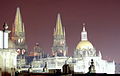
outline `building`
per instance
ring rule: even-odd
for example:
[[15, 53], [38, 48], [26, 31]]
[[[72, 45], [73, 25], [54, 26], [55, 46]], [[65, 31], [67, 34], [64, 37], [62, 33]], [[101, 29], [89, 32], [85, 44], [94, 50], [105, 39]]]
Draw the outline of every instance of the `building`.
[[13, 75], [13, 71], [14, 73], [17, 68], [17, 53], [15, 49], [14, 48], [14, 43], [10, 40], [9, 35], [10, 31], [8, 29], [8, 25], [5, 23], [4, 22], [3, 29], [4, 30], [0, 30], [0, 76], [1, 76], [1, 73], [4, 72], [11, 73], [9, 74]]
[[56, 28], [54, 30], [54, 35], [53, 33], [54, 39], [53, 43], [52, 52], [53, 56], [66, 56], [67, 52], [68, 52], [68, 48], [66, 44], [65, 35], [65, 27], [63, 32], [63, 30], [61, 20], [60, 15], [59, 13], [57, 17]]
[[62, 72], [62, 66], [65, 64], [69, 64], [71, 68], [72, 71], [82, 73], [87, 73], [89, 72], [89, 68], [91, 64], [91, 59], [93, 63], [94, 60], [94, 67], [95, 65], [94, 70], [95, 68], [94, 72], [97, 73], [101, 73], [114, 74], [115, 72], [115, 63], [114, 61], [110, 62], [107, 61], [102, 59], [102, 55], [100, 51], [99, 52], [98, 54], [97, 54], [95, 49], [91, 42], [88, 39], [87, 35], [87, 31], [85, 29], [85, 24], [83, 24], [83, 31], [81, 33], [81, 40], [78, 44], [74, 52], [74, 56], [72, 57], [70, 57], [66, 56], [67, 51], [68, 52], [65, 39], [65, 31], [63, 31], [60, 15], [59, 13], [57, 19], [56, 27], [54, 31], [54, 39], [53, 43], [52, 52], [53, 55], [46, 58], [41, 58], [37, 60], [33, 60], [32, 64], [33, 68], [40, 68], [42, 69], [45, 65], [46, 62], [47, 64], [47, 69], [51, 70], [52, 69], [61, 69]]
[[21, 12], [20, 14], [20, 9], [18, 6], [16, 13], [14, 23], [12, 26], [12, 32], [10, 40], [11, 38], [11, 40], [14, 44], [15, 45], [14, 48], [18, 54], [17, 57], [17, 67], [19, 68], [23, 67], [26, 63], [25, 55], [26, 57], [28, 52], [27, 50], [27, 46], [25, 36], [25, 32], [24, 23], [22, 21]]
[[24, 23], [22, 21], [21, 13], [20, 12], [20, 8], [18, 7], [17, 9], [15, 18], [14, 23], [12, 26], [12, 32], [11, 39], [14, 43], [15, 44], [15, 48], [19, 55], [17, 56], [25, 55], [26, 52], [27, 54], [27, 46], [25, 38], [25, 32]]
[[[32, 62], [30, 64], [30, 68], [27, 68], [26, 70], [30, 69], [28, 70], [35, 72], [47, 72], [50, 70], [58, 69], [60, 72], [60, 69], [63, 73], [63, 70], [62, 69], [64, 64], [66, 64], [70, 66], [70, 68], [69, 69], [74, 72], [85, 73], [91, 72], [96, 73], [101, 73], [114, 74], [115, 72], [115, 63], [114, 61], [110, 62], [107, 61], [102, 59], [102, 55], [100, 51], [99, 51], [98, 55], [95, 48], [92, 44], [88, 39], [87, 34], [87, 32], [85, 28], [85, 24], [83, 24], [83, 30], [81, 33], [81, 39], [79, 43], [77, 45], [75, 50], [74, 51], [74, 55], [70, 57], [67, 56], [68, 50], [65, 37], [65, 28], [62, 28], [62, 24], [60, 16], [60, 14], [58, 14], [57, 18], [56, 27], [54, 30], [53, 39], [52, 54], [51, 56], [47, 55], [46, 57], [42, 57], [34, 58]], [[17, 10], [14, 24], [12, 30], [12, 34], [11, 39], [9, 39], [9, 35], [10, 31], [9, 32], [7, 24], [4, 24], [3, 28], [4, 29], [0, 31], [0, 70], [9, 72], [14, 71], [18, 66], [18, 70], [21, 71], [25, 70], [25, 68], [22, 67], [27, 65], [26, 64], [25, 53], [27, 53], [27, 48], [25, 38], [25, 32], [24, 25], [21, 18], [20, 10], [18, 7]], [[39, 53], [40, 56], [41, 54], [40, 55], [41, 52], [40, 47], [37, 45], [34, 47], [34, 51]], [[17, 62], [16, 60], [17, 57]]]
[[[110, 62], [102, 59], [102, 55], [100, 51], [97, 53], [96, 49], [88, 39], [87, 34], [87, 32], [85, 28], [85, 24], [83, 24], [83, 30], [81, 33], [81, 39], [79, 43], [77, 45], [75, 50], [74, 51], [74, 55], [70, 57], [67, 56], [68, 50], [65, 37], [65, 28], [62, 27], [62, 23], [61, 21], [60, 14], [58, 14], [57, 18], [56, 27], [54, 30], [53, 38], [52, 55], [50, 56], [48, 55], [44, 57], [40, 55], [42, 55], [41, 49], [37, 43], [35, 47], [34, 48], [34, 52], [36, 52], [42, 57], [34, 58], [33, 60], [30, 64], [30, 71], [31, 69], [35, 72], [47, 72], [50, 70], [58, 69], [60, 72], [60, 69], [63, 73], [63, 70], [62, 69], [64, 64], [66, 64], [70, 66], [70, 70], [74, 72], [81, 73], [86, 73], [90, 72], [97, 73], [101, 73], [114, 74], [115, 72], [115, 62], [113, 61]], [[25, 33], [24, 24], [23, 24], [19, 8], [17, 8], [17, 10], [14, 24], [12, 28], [12, 34], [11, 38], [9, 38], [9, 34], [10, 32], [8, 29], [8, 25], [5, 23], [3, 26], [3, 30], [0, 30], [0, 72], [7, 72], [12, 74], [16, 69], [21, 70], [21, 71], [24, 69], [23, 66], [26, 66], [26, 61], [25, 56], [27, 52], [27, 47], [25, 39]], [[27, 69], [28, 71], [28, 68]]]
[[[74, 52], [74, 57], [76, 62], [75, 66], [76, 68], [76, 72], [83, 72], [87, 73], [88, 72], [88, 68], [90, 65], [90, 60], [93, 59], [94, 61], [95, 68], [97, 73], [105, 73], [112, 74], [110, 73], [114, 74], [115, 72], [115, 64], [113, 60], [113, 62], [109, 62], [105, 60], [102, 59], [102, 55], [100, 51], [99, 50], [99, 54], [97, 56], [96, 51], [94, 47], [90, 41], [88, 39], [87, 34], [87, 30], [86, 32], [85, 27], [83, 27], [83, 31], [81, 33], [81, 40], [78, 44], [75, 51]], [[81, 68], [81, 70], [77, 69], [80, 68]], [[80, 64], [82, 65], [79, 65]]]

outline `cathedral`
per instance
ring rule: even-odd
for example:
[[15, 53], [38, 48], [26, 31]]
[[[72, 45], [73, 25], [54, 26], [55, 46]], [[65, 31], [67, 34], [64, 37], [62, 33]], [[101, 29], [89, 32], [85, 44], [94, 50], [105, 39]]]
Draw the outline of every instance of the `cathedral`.
[[94, 67], [95, 65], [94, 69], [95, 69], [93, 73], [101, 73], [114, 74], [115, 72], [115, 63], [114, 61], [110, 62], [106, 60], [104, 60], [102, 59], [102, 55], [100, 51], [99, 51], [97, 55], [96, 50], [92, 44], [88, 39], [87, 34], [87, 32], [85, 28], [85, 24], [83, 22], [83, 31], [81, 33], [81, 40], [76, 47], [76, 49], [74, 51], [74, 55], [70, 57], [67, 56], [68, 50], [67, 43], [66, 45], [65, 32], [65, 28], [62, 28], [62, 24], [60, 16], [60, 15], [59, 13], [57, 17], [56, 28], [54, 29], [53, 38], [54, 36], [53, 43], [52, 52], [52, 56], [51, 56], [44, 58], [37, 59], [33, 59], [32, 64], [33, 68], [43, 68], [45, 64], [46, 63], [47, 63], [47, 67], [49, 70], [52, 69], [61, 69], [62, 72], [62, 66], [65, 64], [69, 64], [71, 70], [75, 72], [84, 73], [88, 73], [89, 71], [89, 69], [88, 69], [91, 64], [91, 59], [94, 63]]
[[[53, 69], [57, 69], [61, 70], [62, 73], [63, 69], [62, 69], [64, 64], [68, 64], [70, 66], [70, 70], [77, 73], [82, 73], [84, 74], [89, 72], [96, 73], [101, 73], [114, 74], [115, 72], [115, 62], [113, 61], [109, 62], [111, 61], [104, 60], [102, 59], [102, 55], [100, 51], [98, 53], [95, 48], [89, 40], [88, 38], [87, 31], [85, 28], [85, 23], [83, 23], [83, 25], [81, 33], [81, 39], [80, 41], [75, 48], [73, 56], [69, 57], [68, 56], [68, 47], [66, 41], [65, 27], [63, 27], [62, 22], [62, 20], [60, 15], [58, 12], [56, 23], [56, 27], [54, 28], [53, 39], [53, 44], [51, 48], [52, 52], [51, 50], [52, 54], [50, 55], [45, 55], [41, 50], [38, 43], [36, 43], [36, 45], [34, 48], [34, 52], [37, 52], [37, 56], [39, 56], [40, 57], [36, 57], [34, 56], [33, 60], [31, 62], [27, 62], [27, 58], [26, 58], [28, 55], [27, 46], [25, 36], [25, 31], [24, 24], [22, 21], [21, 13], [19, 8], [17, 8], [17, 10], [15, 18], [14, 23], [12, 26], [12, 32], [10, 37], [8, 36], [10, 32], [8, 29], [7, 23], [3, 25], [3, 30], [0, 31], [0, 62], [4, 62], [2, 63], [0, 63], [0, 70], [4, 70], [14, 68], [12, 69], [16, 69], [20, 71], [26, 70], [30, 67], [31, 67], [33, 72], [48, 72], [48, 71]], [[27, 64], [25, 63], [29, 63], [30, 66], [27, 67]]]

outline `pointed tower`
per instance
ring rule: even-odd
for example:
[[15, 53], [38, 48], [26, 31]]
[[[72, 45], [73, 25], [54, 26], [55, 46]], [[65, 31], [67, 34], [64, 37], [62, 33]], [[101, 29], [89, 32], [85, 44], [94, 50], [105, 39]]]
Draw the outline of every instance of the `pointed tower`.
[[66, 46], [65, 33], [65, 28], [63, 32], [62, 24], [60, 16], [60, 14], [58, 13], [56, 25], [56, 28], [54, 30], [54, 40], [53, 44], [52, 51], [53, 56], [66, 56], [67, 50], [68, 52], [68, 47]]
[[25, 40], [25, 34], [24, 23], [22, 22], [22, 18], [20, 12], [20, 8], [18, 7], [17, 9], [15, 18], [14, 23], [12, 27], [12, 37], [11, 38], [12, 40], [15, 44], [16, 51], [19, 51], [20, 54], [24, 54], [26, 52], [27, 48]]

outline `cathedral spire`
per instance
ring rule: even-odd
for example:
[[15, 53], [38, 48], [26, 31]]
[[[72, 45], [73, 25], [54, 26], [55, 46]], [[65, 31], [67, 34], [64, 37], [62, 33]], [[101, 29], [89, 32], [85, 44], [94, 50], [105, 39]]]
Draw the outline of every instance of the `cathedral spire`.
[[12, 34], [11, 38], [14, 43], [15, 43], [15, 47], [18, 52], [20, 49], [20, 53], [23, 54], [23, 51], [25, 53], [27, 49], [27, 47], [25, 37], [25, 32], [24, 23], [22, 21], [21, 12], [20, 14], [20, 9], [18, 6], [16, 13], [14, 23], [12, 27]]
[[56, 24], [56, 28], [54, 28], [54, 38], [53, 43], [52, 52], [53, 56], [66, 56], [68, 49], [67, 45], [66, 47], [65, 33], [65, 28], [62, 27], [61, 18], [60, 19], [60, 15], [58, 12]]
[[56, 28], [55, 35], [63, 35], [62, 23], [61, 22], [60, 14], [58, 13], [56, 25]]
[[83, 23], [83, 31], [81, 33], [81, 41], [88, 40], [87, 35], [87, 33], [85, 29], [85, 23]]
[[21, 16], [20, 12], [20, 8], [18, 7], [17, 9], [15, 18], [14, 23], [15, 28], [15, 32], [18, 36], [18, 32], [23, 32], [23, 25]]

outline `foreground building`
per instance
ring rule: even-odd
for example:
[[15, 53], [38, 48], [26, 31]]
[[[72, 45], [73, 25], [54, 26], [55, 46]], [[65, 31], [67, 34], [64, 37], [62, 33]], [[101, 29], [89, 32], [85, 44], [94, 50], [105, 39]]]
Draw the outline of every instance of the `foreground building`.
[[0, 76], [2, 76], [1, 73], [4, 72], [10, 73], [12, 76], [13, 74], [17, 68], [17, 53], [15, 49], [12, 41], [10, 40], [9, 36], [10, 30], [9, 32], [8, 27], [6, 23], [3, 25], [3, 30], [0, 30]]

